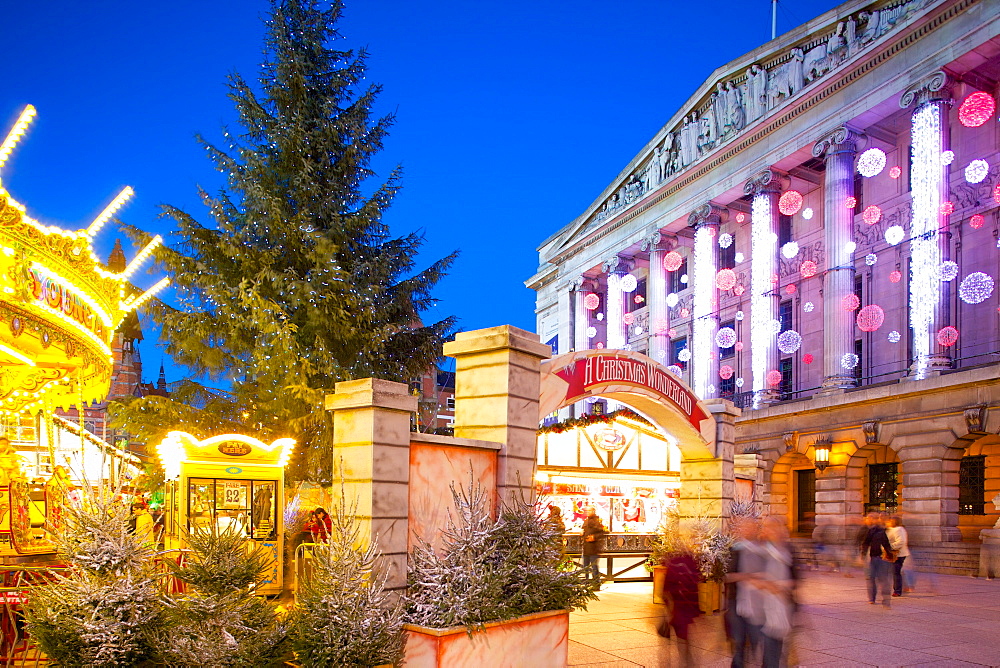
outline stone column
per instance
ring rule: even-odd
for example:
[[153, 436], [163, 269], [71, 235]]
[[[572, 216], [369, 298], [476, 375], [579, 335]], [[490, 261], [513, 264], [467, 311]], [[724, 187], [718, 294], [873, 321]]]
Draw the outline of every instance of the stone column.
[[824, 348], [823, 352], [824, 380], [817, 396], [839, 393], [856, 385], [852, 370], [844, 367], [842, 361], [845, 355], [854, 354], [854, 340], [855, 312], [844, 309], [841, 301], [848, 295], [854, 293], [854, 254], [848, 251], [848, 244], [853, 241], [854, 209], [846, 206], [846, 199], [854, 196], [854, 162], [861, 134], [849, 127], [842, 126], [827, 134], [814, 145], [812, 152], [814, 157], [825, 159], [824, 201], [824, 241], [827, 259], [823, 287]]
[[676, 237], [670, 237], [657, 230], [642, 241], [641, 250], [649, 252], [649, 275], [647, 283], [647, 300], [649, 316], [649, 356], [661, 365], [666, 363], [670, 342], [668, 334], [669, 328], [669, 316], [666, 304], [667, 286], [667, 272], [663, 265], [664, 255], [676, 246]]
[[334, 472], [341, 471], [348, 503], [357, 502], [356, 512], [365, 538], [375, 537], [388, 569], [388, 587], [394, 590], [405, 591], [407, 570], [409, 454], [411, 416], [417, 409], [417, 398], [409, 394], [407, 384], [369, 378], [335, 383], [335, 393], [325, 397], [325, 408], [333, 412], [334, 434]]
[[550, 356], [550, 349], [540, 342], [537, 335], [505, 324], [497, 327], [456, 334], [455, 341], [444, 344], [444, 354], [455, 358], [457, 367], [454, 433], [456, 437], [498, 442], [502, 445], [498, 459], [497, 492], [499, 500], [508, 502], [512, 494], [521, 493], [526, 500], [533, 499], [540, 386], [540, 362]]
[[851, 515], [847, 509], [848, 495], [847, 472], [846, 464], [836, 465], [832, 463], [823, 471], [817, 471], [815, 499], [816, 503], [816, 528], [813, 536], [825, 542], [840, 542], [851, 539], [844, 521]]
[[627, 334], [624, 319], [627, 295], [622, 292], [620, 284], [623, 277], [628, 274], [631, 268], [630, 262], [624, 258], [615, 256], [604, 262], [602, 269], [607, 275], [605, 301], [606, 337], [606, 348], [611, 349], [624, 349], [627, 341]]
[[919, 380], [951, 367], [950, 348], [937, 344], [936, 332], [951, 323], [950, 306], [950, 282], [939, 280], [938, 266], [950, 258], [949, 216], [941, 210], [941, 205], [949, 199], [948, 166], [943, 164], [941, 156], [948, 146], [948, 110], [951, 104], [950, 91], [951, 79], [944, 71], [937, 71], [907, 89], [901, 97], [900, 106], [904, 109], [914, 105], [911, 126], [912, 161], [910, 179], [912, 203], [912, 219], [910, 231], [911, 274], [909, 284], [910, 304], [910, 325], [913, 331], [913, 365], [909, 374], [912, 379]]
[[959, 506], [958, 495], [960, 459], [946, 444], [954, 441], [954, 434], [949, 430], [945, 431], [896, 436], [891, 443], [899, 455], [902, 490], [901, 510], [904, 517], [910, 542], [925, 545], [963, 540], [957, 527]]
[[751, 306], [750, 343], [752, 389], [755, 393], [754, 408], [765, 406], [778, 400], [779, 394], [777, 387], [766, 382], [767, 374], [772, 371], [780, 371], [778, 351], [776, 345], [777, 332], [773, 330], [773, 323], [779, 319], [780, 295], [772, 278], [778, 274], [777, 243], [779, 216], [778, 203], [783, 177], [773, 170], [766, 169], [750, 178], [744, 186], [745, 195], [752, 195], [751, 232], [751, 274], [750, 297]]
[[680, 474], [681, 483], [678, 509], [682, 524], [698, 517], [720, 518], [725, 526], [730, 515], [730, 506], [734, 493], [735, 420], [742, 412], [731, 402], [720, 398], [704, 401], [716, 422], [715, 458], [691, 457], [682, 451]]
[[585, 300], [588, 294], [595, 293], [598, 289], [597, 282], [585, 277], [579, 277], [574, 283], [574, 290], [575, 298], [574, 302], [575, 316], [574, 350], [579, 351], [591, 349], [593, 345], [591, 339], [587, 335], [587, 330], [591, 323], [591, 311], [585, 307]]
[[691, 361], [692, 388], [700, 398], [706, 399], [715, 394], [719, 378], [719, 349], [715, 342], [715, 336], [719, 326], [718, 309], [718, 290], [716, 282], [719, 265], [718, 232], [725, 210], [709, 202], [701, 206], [689, 215], [688, 222], [695, 230], [693, 260], [693, 291]]

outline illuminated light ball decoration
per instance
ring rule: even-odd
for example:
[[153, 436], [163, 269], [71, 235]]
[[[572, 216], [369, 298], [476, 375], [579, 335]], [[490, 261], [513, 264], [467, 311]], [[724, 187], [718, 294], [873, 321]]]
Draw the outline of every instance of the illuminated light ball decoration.
[[683, 371], [681, 367], [677, 365], [671, 365], [667, 367], [667, 370], [676, 375], [681, 377]]
[[597, 335], [597, 331], [595, 327], [592, 326], [587, 328], [586, 333], [586, 334], [588, 338], [592, 338], [596, 336]]
[[732, 366], [728, 365], [722, 365], [719, 370], [719, 375], [721, 379], [727, 380], [733, 377], [735, 372]]
[[810, 364], [814, 361], [814, 357], [811, 353], [807, 353], [802, 356], [802, 361], [806, 364]]
[[636, 326], [633, 331], [636, 336], [641, 336], [644, 332], [643, 328], [640, 326]]
[[857, 204], [857, 200], [855, 196], [850, 196], [846, 198], [844, 203], [846, 208], [851, 209], [855, 209]]
[[635, 317], [634, 313], [625, 313], [623, 316], [623, 320], [624, 324], [629, 325], [633, 325]]
[[[736, 263], [742, 263], [745, 259], [744, 253], [738, 252], [734, 255], [734, 259]], [[1000, 202], [1000, 200], [997, 201]]]
[[975, 92], [966, 97], [960, 105], [958, 114], [960, 123], [967, 127], [978, 127], [986, 123], [996, 110], [996, 104], [993, 96], [985, 92]]
[[708, 395], [709, 394], [713, 394], [716, 392], [716, 388], [714, 384], [710, 384], [707, 388]]
[[890, 168], [889, 173], [890, 178], [897, 179], [901, 176], [902, 172], [901, 168], [898, 166], [894, 166]]
[[973, 184], [981, 183], [988, 176], [989, 166], [986, 160], [978, 159], [972, 161], [965, 169], [965, 178], [968, 183]]
[[680, 278], [680, 282], [685, 285], [688, 284], [688, 276], [687, 274], [683, 274]]
[[766, 375], [766, 380], [767, 384], [773, 387], [780, 385], [782, 380], [782, 375], [780, 371], [776, 370], [770, 370]]
[[879, 222], [882, 216], [882, 210], [876, 205], [870, 205], [863, 210], [862, 217], [864, 222], [869, 225], [874, 225]]
[[802, 215], [803, 219], [807, 220], [811, 220], [814, 214], [814, 210], [808, 207], [802, 210]]
[[886, 156], [885, 152], [878, 148], [869, 148], [860, 155], [858, 160], [857, 167], [858, 171], [862, 176], [870, 178], [878, 175], [886, 167]]
[[815, 276], [818, 272], [818, 267], [814, 261], [806, 260], [800, 264], [799, 271], [803, 277], [807, 278]]
[[954, 151], [950, 150], [944, 150], [941, 155], [941, 163], [944, 165], [950, 165], [954, 160], [955, 156]]
[[803, 198], [801, 193], [795, 190], [788, 190], [781, 195], [779, 199], [778, 206], [780, 212], [785, 215], [791, 216], [795, 214], [801, 209], [803, 202]]
[[851, 293], [844, 296], [841, 301], [842, 308], [846, 311], [854, 311], [858, 309], [860, 305], [860, 301], [857, 295], [853, 293]]
[[796, 286], [794, 284], [790, 284], [785, 287], [785, 290], [786, 294], [791, 295], [796, 294], [797, 290]]
[[736, 286], [737, 280], [736, 273], [731, 269], [722, 269], [717, 274], [715, 283], [718, 289], [726, 291], [731, 290]]
[[738, 223], [742, 223], [745, 221], [746, 217], [744, 213], [739, 211], [736, 215], [736, 222]]
[[691, 352], [687, 347], [678, 352], [677, 358], [679, 361], [686, 362], [690, 361], [691, 357]]
[[853, 353], [849, 353], [842, 356], [841, 361], [841, 366], [845, 369], [851, 369], [855, 368], [860, 361], [858, 355]]
[[604, 344], [600, 342], [599, 341], [596, 345], [596, 349], [604, 349]]
[[970, 219], [970, 226], [974, 229], [979, 229], [983, 227], [985, 223], [985, 217], [980, 214], [974, 214]]
[[850, 241], [845, 244], [845, 252], [849, 254], [854, 253], [857, 248], [857, 244], [853, 241]]
[[645, 300], [645, 298], [641, 295], [635, 295], [633, 298], [633, 302], [638, 305], [638, 304], [642, 304]]
[[965, 277], [961, 282], [959, 286], [959, 295], [963, 302], [970, 304], [978, 304], [989, 298], [993, 293], [995, 285], [991, 276], [982, 272], [974, 272]]
[[783, 245], [781, 249], [781, 252], [784, 257], [788, 259], [794, 258], [799, 252], [799, 245], [795, 241], [790, 241]]
[[780, 278], [779, 274], [775, 273], [773, 273], [770, 278], [770, 283], [775, 284], [779, 283], [780, 279]]
[[856, 320], [857, 325], [860, 330], [864, 332], [873, 332], [879, 329], [884, 322], [885, 317], [883, 309], [877, 305], [874, 304], [866, 306], [859, 311]]
[[657, 319], [654, 324], [654, 330], [656, 334], [662, 334], [666, 333], [669, 328], [667, 320], [663, 319]]
[[888, 279], [892, 283], [899, 283], [901, 279], [902, 275], [899, 270], [894, 270], [890, 272]]
[[944, 261], [938, 268], [938, 275], [941, 281], [946, 282], [954, 280], [957, 277], [959, 270], [957, 263], [950, 261]]
[[597, 313], [596, 318], [599, 321], [603, 321], [604, 319], [604, 314], [603, 312], [601, 313]]
[[899, 244], [903, 239], [905, 235], [904, 229], [899, 225], [892, 225], [885, 230], [884, 236], [887, 243], [894, 246]]
[[803, 310], [808, 313], [813, 311], [815, 307], [815, 306], [812, 301], [808, 301], [803, 304]]
[[627, 274], [621, 279], [620, 286], [622, 291], [626, 293], [631, 293], [637, 288], [638, 282], [637, 278], [631, 274]]
[[951, 215], [954, 211], [954, 204], [950, 201], [945, 201], [940, 205], [939, 210], [942, 215]]
[[672, 308], [676, 306], [679, 300], [677, 293], [669, 293], [666, 298], [665, 302], [668, 307]]
[[683, 309], [682, 307], [680, 314], [682, 318], [686, 318], [690, 316], [690, 311], [688, 308], [684, 307]]
[[938, 331], [936, 337], [938, 344], [944, 347], [948, 347], [952, 346], [957, 342], [959, 335], [958, 330], [952, 326], [946, 326]]
[[996, 203], [1000, 204], [1000, 184], [999, 184], [994, 188], [993, 193], [993, 198]]
[[594, 310], [598, 308], [600, 304], [600, 298], [597, 294], [593, 293], [588, 293], [584, 298], [584, 305], [587, 310]]
[[662, 350], [657, 351], [657, 356], [661, 361], [665, 359], [666, 355], [666, 351]]
[[738, 310], [735, 315], [735, 319], [738, 321], [742, 321], [744, 319], [745, 315], [743, 311], [742, 310]]
[[744, 294], [745, 290], [745, 286], [741, 284], [737, 284], [733, 289], [733, 293], [738, 296], [740, 296]]
[[744, 384], [744, 380], [741, 376], [735, 379], [735, 384], [737, 388], [742, 388]]
[[889, 342], [894, 343], [898, 343], [901, 339], [901, 335], [898, 331], [894, 330], [889, 332], [887, 338]]
[[732, 235], [728, 233], [724, 233], [719, 236], [718, 243], [721, 248], [727, 248], [731, 246], [734, 240]]
[[788, 354], [796, 352], [800, 348], [802, 341], [801, 336], [794, 330], [786, 330], [779, 335], [777, 339], [777, 346], [782, 353]]
[[738, 341], [734, 344], [734, 348], [736, 352], [742, 352], [744, 348], [744, 344], [742, 341]]
[[737, 340], [737, 335], [733, 328], [727, 327], [722, 327], [716, 334], [716, 343], [720, 348], [727, 349], [733, 346]]
[[675, 329], [672, 328], [668, 330], [668, 336], [672, 338], [673, 337], [675, 337], [677, 333]]
[[772, 319], [769, 324], [771, 332], [774, 334], [778, 334], [782, 328], [782, 322], [778, 319]]
[[869, 266], [873, 266], [877, 261], [877, 254], [871, 253], [865, 256], [865, 263]]
[[676, 251], [670, 251], [663, 256], [663, 267], [668, 271], [676, 271], [683, 265], [683, 256]]

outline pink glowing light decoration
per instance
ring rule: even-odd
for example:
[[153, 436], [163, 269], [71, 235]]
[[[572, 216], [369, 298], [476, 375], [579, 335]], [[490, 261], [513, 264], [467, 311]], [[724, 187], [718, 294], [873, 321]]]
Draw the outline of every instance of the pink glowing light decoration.
[[632, 313], [625, 313], [623, 316], [623, 320], [624, 324], [628, 325], [632, 325], [634, 323], [635, 315]]
[[706, 227], [708, 236], [713, 238], [717, 235], [717, 230], [716, 226], [712, 225], [710, 225]]
[[599, 341], [596, 345], [596, 349], [602, 349], [604, 348], [604, 344], [600, 342]]
[[682, 318], [686, 318], [690, 316], [690, 311], [689, 309], [685, 307], [686, 308], [682, 308], [680, 314]]
[[679, 253], [675, 251], [670, 251], [663, 257], [663, 267], [668, 271], [676, 271], [683, 265], [683, 256]]
[[901, 175], [902, 171], [899, 166], [894, 166], [890, 168], [889, 173], [890, 178], [894, 179], [898, 179]]
[[857, 326], [861, 331], [868, 332], [873, 332], [879, 329], [884, 321], [884, 311], [880, 306], [872, 304], [864, 307], [859, 312], [856, 319]]
[[805, 364], [810, 364], [814, 361], [814, 357], [811, 353], [807, 353], [803, 355], [802, 360]]
[[795, 214], [801, 209], [803, 202], [803, 198], [802, 194], [795, 190], [788, 190], [781, 195], [778, 205], [779, 210], [782, 214], [791, 216]]
[[635, 295], [633, 298], [633, 302], [638, 305], [638, 304], [642, 304], [645, 300], [645, 298], [641, 295]]
[[855, 196], [850, 196], [845, 199], [845, 204], [846, 208], [851, 209], [856, 208], [857, 204], [857, 200]]
[[744, 349], [744, 345], [742, 341], [737, 341], [734, 345], [734, 349], [738, 352], [740, 352]]
[[777, 284], [780, 280], [780, 276], [776, 273], [771, 275], [770, 282], [773, 284]]
[[766, 378], [766, 382], [772, 387], [780, 385], [782, 379], [782, 375], [780, 371], [776, 370], [772, 370], [767, 373]]
[[996, 103], [991, 94], [983, 92], [977, 92], [969, 95], [961, 104], [959, 108], [959, 119], [962, 124], [967, 127], [978, 127], [986, 123], [996, 110]]
[[863, 210], [862, 217], [864, 222], [869, 225], [874, 225], [879, 222], [882, 216], [882, 210], [876, 205], [870, 205]]
[[898, 270], [893, 270], [889, 275], [889, 281], [892, 283], [899, 283], [901, 279], [901, 272]]
[[745, 290], [745, 286], [741, 284], [737, 284], [733, 289], [733, 293], [737, 296], [740, 296], [744, 294]]
[[584, 298], [584, 305], [587, 310], [594, 310], [598, 308], [600, 304], [600, 298], [597, 294], [593, 293], [588, 293]]
[[669, 327], [668, 322], [664, 319], [657, 319], [654, 324], [654, 332], [657, 334], [662, 334], [667, 333]]
[[720, 378], [725, 379], [731, 379], [735, 372], [733, 368], [729, 365], [724, 365], [720, 367], [719, 372]]
[[958, 330], [952, 326], [946, 326], [937, 332], [936, 339], [939, 345], [946, 347], [949, 347], [953, 345], [957, 342], [959, 335]]
[[737, 280], [735, 272], [731, 269], [722, 269], [717, 273], [716, 282], [717, 288], [721, 290], [731, 290], [736, 286]]
[[999, 184], [994, 188], [993, 193], [993, 198], [999, 205], [1000, 203], [1000, 184]]
[[801, 276], [806, 278], [815, 276], [818, 272], [818, 267], [815, 262], [807, 260], [801, 263], [799, 269]]
[[786, 286], [785, 290], [786, 294], [792, 295], [796, 293], [797, 289], [795, 285], [794, 284], [790, 284]]
[[985, 223], [985, 219], [983, 215], [979, 214], [974, 214], [970, 219], [970, 226], [975, 229], [979, 229], [983, 227]]
[[843, 310], [849, 311], [853, 311], [858, 309], [860, 305], [860, 301], [856, 294], [850, 293], [842, 298], [841, 302]]
[[668, 330], [668, 336], [671, 337], [671, 338], [676, 336], [676, 330], [672, 328]]
[[954, 204], [950, 201], [944, 201], [940, 206], [940, 213], [943, 215], [951, 215], [954, 211]]
[[736, 222], [738, 223], [742, 223], [745, 221], [746, 217], [744, 213], [740, 212], [739, 211], [736, 215]]

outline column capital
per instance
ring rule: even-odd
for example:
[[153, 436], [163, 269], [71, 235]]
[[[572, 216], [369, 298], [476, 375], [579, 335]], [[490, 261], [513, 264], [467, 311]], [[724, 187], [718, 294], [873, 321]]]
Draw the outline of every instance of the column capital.
[[635, 266], [635, 262], [634, 258], [624, 257], [617, 254], [606, 259], [602, 264], [602, 273], [609, 274], [615, 273], [624, 274], [632, 270]]
[[706, 202], [695, 209], [688, 217], [688, 224], [692, 227], [698, 227], [705, 224], [720, 224], [728, 218], [728, 209], [710, 202]]
[[744, 195], [755, 195], [765, 193], [773, 193], [781, 190], [786, 177], [774, 169], [768, 168], [754, 174], [748, 179], [744, 186]]
[[569, 288], [576, 291], [587, 290], [596, 290], [598, 287], [598, 282], [596, 279], [582, 275], [569, 280]]
[[656, 230], [642, 239], [640, 243], [640, 250], [644, 252], [655, 251], [669, 251], [675, 249], [678, 245], [678, 240], [676, 236], [664, 233], [660, 230]]
[[861, 132], [847, 125], [843, 125], [823, 135], [814, 145], [812, 149], [812, 155], [817, 158], [829, 159], [833, 155], [839, 153], [855, 153], [866, 136]]
[[951, 90], [955, 80], [944, 70], [938, 70], [928, 75], [907, 88], [902, 95], [899, 103], [901, 108], [907, 108], [915, 104], [919, 107], [928, 102], [940, 101], [951, 102]]

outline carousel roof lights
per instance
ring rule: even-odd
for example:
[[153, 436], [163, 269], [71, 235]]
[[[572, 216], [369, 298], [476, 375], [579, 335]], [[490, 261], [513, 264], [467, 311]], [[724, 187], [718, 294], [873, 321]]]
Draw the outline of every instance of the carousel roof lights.
[[29, 357], [23, 354], [15, 349], [1, 343], [0, 344], [0, 353], [12, 357], [20, 362], [29, 366], [36, 366], [35, 361]]
[[170, 279], [166, 277], [159, 281], [153, 286], [137, 297], [131, 298], [125, 301], [122, 305], [125, 311], [131, 311], [137, 309], [170, 284]]
[[31, 264], [33, 269], [72, 290], [75, 296], [79, 298], [94, 310], [106, 327], [114, 328], [117, 324], [103, 306], [90, 296], [87, 291], [81, 288], [68, 279], [55, 273], [48, 267], [36, 261]]
[[0, 144], [0, 168], [4, 165], [21, 138], [24, 135], [37, 113], [35, 108], [29, 104], [24, 109], [10, 131], [2, 144]]
[[128, 279], [146, 260], [160, 244], [164, 241], [160, 235], [156, 235], [139, 253], [126, 267], [124, 271], [119, 276], [124, 279]]
[[104, 225], [134, 194], [134, 190], [129, 186], [125, 186], [117, 196], [112, 201], [86, 229], [85, 232], [88, 236], [94, 237]]

